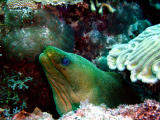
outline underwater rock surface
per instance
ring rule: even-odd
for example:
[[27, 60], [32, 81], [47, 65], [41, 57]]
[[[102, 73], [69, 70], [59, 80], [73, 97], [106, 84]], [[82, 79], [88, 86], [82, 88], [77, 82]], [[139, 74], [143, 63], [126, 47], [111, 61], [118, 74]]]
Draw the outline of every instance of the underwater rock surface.
[[50, 27], [50, 28], [43, 26], [36, 26], [19, 29], [14, 30], [7, 34], [5, 38], [3, 39], [2, 43], [5, 48], [6, 52], [7, 59], [14, 59], [17, 61], [24, 59], [26, 59], [29, 61], [34, 61], [36, 56], [38, 56], [42, 50], [46, 47], [50, 45], [55, 46], [69, 52], [71, 52], [73, 51], [74, 43], [74, 35], [72, 29], [63, 23], [61, 23], [55, 19], [53, 24]]
[[[81, 104], [79, 108], [75, 111], [71, 111], [59, 118], [58, 120], [159, 120], [160, 118], [160, 103], [153, 100], [145, 100], [144, 102], [140, 104], [130, 105], [121, 105], [117, 108], [114, 109], [106, 108], [106, 106], [102, 104], [103, 105], [97, 106], [92, 104], [85, 101], [86, 102], [81, 102]], [[28, 113], [24, 111], [22, 111], [17, 114], [13, 117], [13, 120], [53, 120], [57, 120], [52, 118], [52, 116], [48, 113], [47, 112], [43, 112], [37, 108], [32, 112], [34, 113]]]

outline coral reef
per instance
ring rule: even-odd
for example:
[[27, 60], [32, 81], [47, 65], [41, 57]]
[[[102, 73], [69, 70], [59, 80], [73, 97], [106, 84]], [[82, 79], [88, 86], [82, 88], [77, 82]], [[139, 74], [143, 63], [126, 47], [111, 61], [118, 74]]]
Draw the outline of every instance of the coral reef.
[[[117, 44], [122, 44], [127, 43], [133, 38], [134, 38], [144, 31], [147, 27], [151, 26], [151, 23], [147, 20], [137, 20], [135, 23], [130, 25], [127, 31], [127, 33], [124, 33], [116, 35], [106, 35], [99, 32], [98, 30], [92, 35], [93, 32], [91, 31], [88, 33], [86, 35], [91, 42], [90, 43], [91, 46], [94, 42], [95, 47], [96, 46], [99, 45], [98, 50], [95, 48], [97, 53], [98, 52], [99, 52], [99, 56], [94, 55], [95, 53], [92, 54], [95, 56], [97, 57], [94, 59], [92, 57], [92, 62], [99, 68], [105, 71], [110, 71], [108, 66], [107, 63], [107, 59], [105, 58], [108, 54], [110, 50], [111, 49], [113, 48], [111, 47]], [[96, 34], [97, 33], [99, 34]]]
[[134, 38], [144, 31], [147, 27], [151, 26], [150, 20], [149, 22], [146, 18], [146, 20], [138, 20], [133, 24], [129, 26], [128, 31], [128, 35], [130, 38]]
[[50, 4], [53, 5], [66, 5], [70, 4], [71, 5], [76, 4], [84, 1], [82, 0], [34, 0], [35, 2], [39, 2], [43, 4], [44, 5]]
[[160, 1], [158, 0], [149, 0], [150, 5], [158, 10], [160, 10]]
[[33, 19], [35, 13], [40, 7], [37, 3], [32, 0], [7, 0], [6, 5], [4, 7], [5, 17], [5, 21], [4, 19], [5, 26], [13, 28], [14, 27], [18, 28], [23, 26], [23, 27], [29, 24], [30, 25], [32, 23]]
[[[0, 3], [0, 65], [2, 65], [0, 72], [5, 69], [7, 74], [2, 77], [7, 79], [7, 75], [12, 75], [13, 71], [15, 71], [23, 76], [29, 76], [32, 78], [32, 82], [27, 82], [26, 85], [30, 87], [27, 89], [19, 90], [16, 86], [15, 89], [19, 97], [18, 107], [12, 104], [14, 101], [11, 95], [9, 104], [1, 103], [0, 112], [0, 119], [8, 119], [8, 117], [21, 110], [19, 108], [22, 104], [24, 99], [27, 106], [19, 115], [24, 115], [23, 118], [27, 115], [29, 119], [45, 119], [45, 115], [33, 113], [33, 116], [23, 111], [32, 112], [35, 107], [52, 114], [56, 118], [60, 118], [56, 110], [54, 103], [52, 90], [51, 90], [41, 66], [39, 64], [37, 59], [39, 54], [45, 47], [40, 46], [40, 44], [47, 45], [46, 43], [56, 40], [50, 40], [50, 38], [58, 38], [62, 39], [67, 36], [68, 40], [61, 43], [58, 40], [61, 49], [66, 48], [68, 52], [72, 52], [74, 46], [74, 53], [82, 56], [95, 63], [100, 69], [111, 72], [107, 65], [106, 56], [114, 44], [123, 44], [128, 42], [140, 33], [148, 26], [150, 26], [148, 19], [153, 25], [159, 23], [159, 10], [154, 7], [160, 1], [156, 0], [146, 0], [145, 2], [141, 0], [135, 0], [131, 1], [127, 0], [122, 1], [118, 0], [93, 0], [96, 11], [90, 11], [91, 3], [87, 0], [82, 1], [82, 0], [32, 0], [1, 0]], [[142, 95], [143, 99], [147, 98], [160, 100], [160, 81], [155, 84], [145, 84], [140, 81], [133, 83], [129, 81], [129, 71], [118, 72], [116, 69], [115, 71], [124, 75], [125, 80], [133, 85], [134, 84], [138, 84], [137, 89], [141, 88], [149, 93], [149, 97]], [[47, 30], [50, 32], [58, 35], [45, 38], [39, 35], [44, 31], [45, 35]], [[7, 92], [2, 91], [10, 91], [13, 89], [5, 85], [6, 89], [2, 89], [4, 86], [0, 85], [1, 92], [6, 95]], [[73, 28], [75, 34], [73, 36], [73, 32], [69, 27], [65, 28], [67, 24]], [[69, 40], [71, 36], [75, 38], [75, 42], [71, 41]], [[51, 115], [47, 115], [46, 119], [51, 119]], [[141, 115], [148, 108], [142, 109]], [[22, 44], [24, 51], [20, 49]], [[3, 97], [1, 93], [0, 97], [1, 101]], [[15, 47], [13, 43], [19, 45]], [[149, 2], [154, 3], [150, 6]], [[69, 48], [67, 43], [72, 46]], [[34, 33], [36, 34], [33, 41]], [[9, 84], [13, 84], [12, 80]], [[36, 39], [36, 37], [43, 39]], [[32, 37], [28, 34], [33, 35]], [[156, 113], [153, 118], [157, 115]], [[55, 24], [58, 25], [54, 27]], [[7, 40], [5, 44], [5, 39]], [[139, 111], [142, 106], [140, 106]]]
[[[84, 33], [82, 37], [79, 40], [81, 41], [77, 42], [81, 45], [77, 45], [75, 51], [74, 49], [74, 53], [79, 54], [84, 57], [90, 60], [95, 59], [95, 57], [99, 55], [101, 51], [104, 51], [104, 49], [107, 45], [106, 44], [105, 37], [101, 32], [96, 29], [91, 30], [90, 32], [86, 33]], [[77, 47], [79, 48], [77, 51]]]
[[[72, 51], [73, 47], [73, 40], [72, 36], [68, 36], [71, 35], [66, 33], [59, 33], [57, 34], [53, 32], [49, 29], [45, 27], [32, 27], [30, 28], [26, 28], [14, 31], [9, 33], [3, 40], [3, 45], [4, 45], [7, 52], [7, 59], [14, 59], [18, 61], [21, 60], [26, 59], [30, 61], [34, 61], [36, 56], [46, 47], [49, 45], [55, 46], [63, 49], [68, 51]], [[62, 36], [65, 35], [62, 39], [60, 36]], [[58, 35], [59, 34], [60, 34], [62, 35]], [[67, 30], [66, 32], [68, 32]], [[67, 43], [69, 44], [66, 44]]]
[[[59, 116], [57, 112], [56, 111], [55, 105], [53, 101], [52, 93], [49, 88], [51, 88], [50, 87], [46, 81], [47, 81], [44, 76], [38, 63], [25, 61], [15, 62], [14, 63], [9, 61], [7, 64], [6, 60], [4, 60], [5, 64], [3, 64], [2, 62], [3, 58], [3, 56], [0, 62], [2, 63], [2, 66], [2, 70], [5, 70], [4, 76], [1, 70], [0, 71], [0, 75], [3, 75], [1, 79], [0, 77], [0, 80], [4, 78], [5, 79], [9, 75], [13, 75], [13, 71], [18, 71], [15, 73], [20, 73], [21, 75], [20, 79], [23, 80], [24, 80], [23, 76], [28, 76], [32, 77], [32, 81], [27, 82], [26, 85], [30, 87], [28, 89], [24, 89], [22, 90], [16, 89], [16, 92], [18, 92], [19, 100], [17, 107], [18, 107], [18, 110], [20, 110], [19, 108], [22, 104], [24, 100], [25, 102], [27, 107], [23, 108], [25, 110], [29, 112], [31, 112], [33, 111], [35, 107], [39, 107], [41, 110], [46, 111], [52, 113], [55, 117], [55, 118]], [[7, 110], [11, 109], [10, 110], [9, 112], [12, 117], [13, 108], [16, 108], [16, 105], [12, 104], [15, 102], [12, 100], [11, 99], [9, 104], [2, 103], [0, 104], [1, 108], [6, 108]], [[7, 93], [7, 88], [6, 90], [5, 88], [6, 92], [2, 91], [0, 91], [4, 94]], [[4, 85], [3, 84], [0, 88], [3, 88]], [[2, 98], [2, 94], [1, 93], [0, 98]], [[3, 112], [1, 115], [4, 117]]]
[[13, 9], [22, 8], [31, 8], [33, 10], [38, 8], [38, 5], [32, 0], [7, 0], [7, 5], [9, 9]]
[[142, 19], [143, 15], [142, 17], [142, 12], [139, 5], [138, 4], [134, 2], [130, 3], [128, 3], [124, 1], [125, 2], [120, 2], [117, 4], [116, 11], [114, 14], [109, 14], [105, 15], [107, 16], [107, 22], [106, 20], [107, 25], [107, 29], [105, 31], [106, 34], [118, 35], [119, 34], [126, 33], [130, 25], [135, 23], [138, 20]]
[[35, 108], [33, 112], [32, 113], [28, 113], [24, 111], [22, 111], [15, 115], [12, 119], [13, 120], [55, 120], [52, 118], [52, 114], [51, 116], [50, 114], [46, 112], [42, 112], [39, 108]]
[[4, 14], [5, 19], [4, 22], [5, 26], [6, 26], [11, 29], [23, 27], [30, 25], [31, 25], [31, 22], [33, 18], [34, 14], [35, 10], [34, 12], [32, 9], [29, 8], [17, 9], [12, 10], [14, 9], [7, 9], [6, 6], [4, 10], [5, 12], [5, 16]]
[[140, 80], [145, 83], [151, 83], [151, 84], [155, 83], [160, 79], [159, 70], [159, 55], [160, 55], [159, 51], [160, 47], [159, 48], [160, 37], [160, 33], [159, 28], [160, 30], [160, 24], [156, 25], [155, 25], [148, 28], [143, 32], [135, 38], [131, 40], [128, 44], [122, 44], [113, 46], [112, 50], [110, 51], [108, 56], [107, 57], [107, 61], [110, 69], [116, 69], [116, 68], [121, 71], [123, 71], [125, 68], [126, 65], [127, 69], [131, 71], [131, 81], [136, 82], [134, 81]]
[[77, 120], [75, 119], [84, 120], [108, 120], [112, 119], [117, 120], [132, 120], [132, 118], [127, 116], [123, 116], [119, 114], [115, 115], [113, 111], [111, 111], [108, 109], [105, 108], [107, 107], [103, 104], [102, 104], [99, 106], [94, 105], [90, 103], [87, 100], [83, 102], [82, 101], [79, 108], [75, 111], [68, 112], [68, 113], [59, 118], [59, 120]]
[[12, 72], [12, 74], [7, 74], [5, 70], [2, 70], [0, 73], [0, 81], [1, 79], [0, 86], [0, 107], [4, 109], [2, 113], [0, 115], [1, 117], [5, 117], [9, 119], [15, 114], [19, 112], [27, 107], [26, 102], [24, 97], [22, 97], [22, 91], [28, 90], [29, 86], [25, 84], [33, 80], [32, 79], [31, 77], [25, 77], [22, 73]]
[[149, 100], [145, 100], [143, 103], [134, 105], [120, 105], [117, 109], [113, 109], [112, 112], [113, 113], [116, 115], [117, 114], [121, 114], [121, 115], [130, 117], [134, 120], [159, 120], [160, 118], [160, 103], [154, 100], [152, 100], [148, 99]]
[[[71, 25], [75, 31], [77, 37], [75, 39], [75, 49], [74, 53], [78, 54], [88, 59], [88, 60], [92, 60], [99, 56], [101, 56], [105, 54], [111, 49], [112, 45], [119, 43], [125, 43], [129, 41], [131, 39], [130, 36], [133, 38], [137, 35], [138, 32], [143, 32], [134, 29], [134, 32], [132, 27], [129, 26], [133, 25], [135, 27], [137, 26], [132, 24], [136, 23], [135, 22], [142, 19], [142, 13], [139, 5], [133, 2], [132, 3], [122, 2], [117, 2], [115, 7], [116, 11], [112, 14], [108, 13], [106, 9], [104, 9], [103, 14], [104, 12], [103, 16], [98, 15], [98, 13], [93, 12], [89, 12], [88, 7], [84, 4], [78, 6], [78, 8], [73, 11], [69, 9], [68, 10], [65, 14], [65, 20], [70, 24], [71, 22]], [[148, 26], [144, 23], [141, 27], [144, 25], [144, 28]], [[132, 36], [127, 33], [133, 34], [133, 36]], [[89, 15], [91, 17], [86, 17]], [[143, 20], [140, 22], [143, 23]], [[137, 33], [134, 33], [135, 30]], [[73, 14], [68, 14], [71, 13]], [[127, 19], [130, 18], [129, 20]]]
[[[110, 4], [111, 3], [104, 3], [106, 2], [99, 3], [98, 0], [96, 0], [95, 5], [93, 0], [90, 0], [90, 5], [91, 11], [96, 11], [96, 8], [98, 8], [98, 13], [102, 15], [103, 15], [103, 7], [106, 7], [110, 13], [113, 13], [117, 10], [113, 8]], [[112, 2], [114, 2], [113, 0]], [[108, 0], [108, 2], [109, 2], [109, 1]]]
[[[120, 120], [159, 120], [160, 118], [160, 103], [153, 100], [145, 100], [143, 103], [134, 105], [121, 105], [117, 108], [113, 109], [108, 108], [103, 104], [99, 106], [94, 105], [90, 103], [87, 101], [81, 102], [80, 106], [77, 110], [68, 112], [68, 113], [59, 118], [58, 120], [98, 120]], [[22, 111], [17, 114], [13, 117], [13, 120], [50, 120], [54, 120], [49, 113], [43, 112], [42, 112], [37, 108], [32, 112], [34, 113], [28, 113], [24, 111]]]
[[[6, 51], [6, 55], [7, 59], [11, 59], [19, 61], [25, 59], [29, 60], [30, 61], [34, 61], [36, 56], [44, 49], [49, 45], [55, 46], [64, 50], [71, 52], [73, 51], [74, 43], [74, 34], [71, 28], [64, 23], [59, 21], [56, 17], [50, 17], [49, 21], [45, 19], [49, 17], [47, 17], [47, 13], [45, 14], [45, 12], [40, 10], [41, 11], [37, 11], [37, 13], [35, 16], [37, 19], [37, 21], [35, 21], [34, 25], [23, 28], [16, 28], [10, 32], [3, 38], [2, 43], [3, 46]], [[41, 17], [44, 15], [46, 15], [46, 18], [41, 19]], [[13, 23], [16, 24], [17, 23], [11, 22], [13, 25]]]

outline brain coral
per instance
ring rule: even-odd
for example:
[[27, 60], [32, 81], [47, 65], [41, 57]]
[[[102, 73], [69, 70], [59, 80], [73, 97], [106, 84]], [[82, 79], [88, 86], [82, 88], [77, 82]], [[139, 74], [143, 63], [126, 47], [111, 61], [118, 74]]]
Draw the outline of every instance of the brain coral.
[[116, 68], [121, 71], [123, 71], [126, 66], [128, 70], [131, 71], [131, 75], [130, 77], [132, 82], [136, 82], [134, 81], [140, 80], [145, 83], [150, 83], [152, 84], [157, 82], [160, 77], [160, 24], [156, 25], [149, 27], [139, 35], [135, 38], [131, 40], [128, 44], [120, 44], [113, 46], [112, 50], [110, 51], [108, 56], [107, 57], [107, 63], [110, 69], [116, 69]]

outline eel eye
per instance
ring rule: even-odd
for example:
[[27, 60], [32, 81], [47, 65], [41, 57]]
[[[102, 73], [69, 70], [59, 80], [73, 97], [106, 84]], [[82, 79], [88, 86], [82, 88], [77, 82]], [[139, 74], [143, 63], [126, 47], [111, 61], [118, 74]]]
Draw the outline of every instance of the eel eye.
[[70, 64], [70, 60], [67, 58], [62, 58], [61, 63], [62, 65], [66, 66]]

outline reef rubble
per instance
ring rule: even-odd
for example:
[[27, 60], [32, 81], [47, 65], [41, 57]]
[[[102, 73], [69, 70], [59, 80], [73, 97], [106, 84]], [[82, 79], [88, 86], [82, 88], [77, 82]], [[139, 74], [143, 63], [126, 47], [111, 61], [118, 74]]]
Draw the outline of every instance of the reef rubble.
[[[58, 119], [59, 120], [103, 120], [112, 120], [110, 119], [119, 120], [159, 120], [160, 118], [160, 103], [155, 101], [156, 100], [148, 100], [150, 99], [146, 100], [142, 103], [141, 104], [129, 105], [121, 105], [118, 107], [114, 109], [106, 108], [106, 106], [104, 105], [96, 106], [88, 102], [87, 100], [81, 103], [80, 107], [75, 111], [73, 111], [69, 112]], [[23, 111], [20, 112], [13, 117], [13, 120], [57, 120], [52, 117], [52, 115], [46, 112], [42, 112], [39, 108], [35, 108], [35, 110], [31, 113], [30, 113]]]

